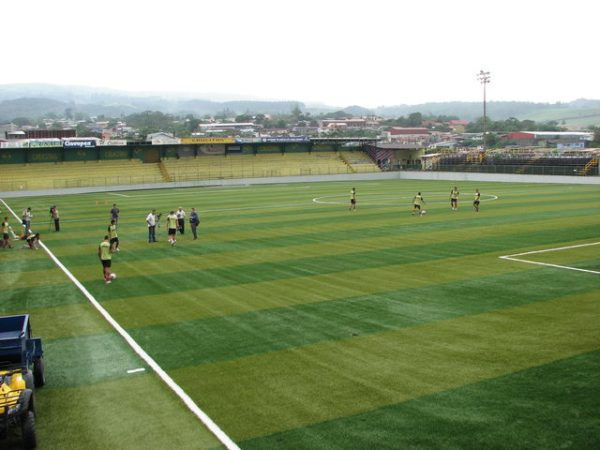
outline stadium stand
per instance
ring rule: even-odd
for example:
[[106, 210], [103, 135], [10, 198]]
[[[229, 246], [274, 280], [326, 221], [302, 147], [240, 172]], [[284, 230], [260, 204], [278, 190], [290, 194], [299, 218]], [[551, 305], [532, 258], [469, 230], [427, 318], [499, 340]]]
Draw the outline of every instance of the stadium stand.
[[[174, 181], [186, 181], [204, 179], [218, 179], [308, 175], [323, 175], [372, 171], [378, 171], [377, 166], [372, 163], [357, 163], [356, 169], [352, 163], [346, 163], [337, 152], [314, 152], [310, 153], [300, 152], [298, 153], [270, 153], [251, 155], [212, 155], [193, 157], [163, 159], [163, 163], [170, 178]], [[357, 161], [369, 161], [368, 156], [362, 152], [355, 152], [360, 154]]]
[[353, 172], [358, 173], [365, 173], [380, 172], [380, 168], [374, 162], [368, 154], [362, 151], [340, 151], [340, 158], [350, 167]]
[[56, 189], [72, 187], [107, 186], [164, 182], [158, 163], [144, 163], [139, 160], [100, 160], [98, 161], [20, 164], [2, 164], [2, 175], [0, 181], [0, 191], [7, 191], [47, 189]]

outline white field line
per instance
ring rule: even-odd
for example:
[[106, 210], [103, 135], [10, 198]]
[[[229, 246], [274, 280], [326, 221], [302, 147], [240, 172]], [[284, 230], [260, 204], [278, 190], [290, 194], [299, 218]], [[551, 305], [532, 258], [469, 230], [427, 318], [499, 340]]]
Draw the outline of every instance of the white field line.
[[581, 244], [569, 246], [554, 248], [532, 251], [509, 255], [500, 256], [499, 258], [501, 259], [537, 265], [577, 271], [595, 274], [600, 274], [600, 272], [596, 271], [568, 266], [546, 263], [516, 257], [521, 256], [558, 251], [591, 246], [600, 245], [600, 242], [595, 242], [593, 243]]
[[[208, 415], [202, 411], [194, 401], [189, 396], [156, 362], [103, 307], [80, 282], [60, 261], [45, 245], [41, 240], [40, 245], [55, 263], [77, 287], [89, 301], [104, 318], [125, 340], [129, 345], [154, 371], [160, 378], [184, 403], [188, 408], [217, 438], [227, 449], [234, 450], [240, 450], [238, 446], [228, 437]], [[3, 199], [0, 200], [16, 219], [19, 220], [19, 218]]]
[[119, 193], [109, 192], [106, 194], [111, 195], [123, 197], [132, 197], [129, 195]]

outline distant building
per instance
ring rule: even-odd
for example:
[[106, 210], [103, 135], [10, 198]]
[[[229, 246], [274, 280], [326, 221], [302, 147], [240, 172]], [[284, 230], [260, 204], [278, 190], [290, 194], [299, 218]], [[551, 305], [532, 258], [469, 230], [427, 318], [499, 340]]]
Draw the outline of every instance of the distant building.
[[448, 123], [449, 128], [453, 131], [458, 133], [462, 133], [465, 131], [466, 127], [469, 123], [467, 120], [450, 120]]
[[69, 138], [76, 137], [76, 129], [62, 129], [58, 130], [54, 129], [43, 130], [37, 129], [30, 129], [25, 131], [24, 139], [48, 139], [52, 138], [56, 139]]
[[501, 141], [507, 144], [511, 144], [519, 146], [528, 146], [551, 147], [562, 149], [576, 149], [585, 148], [588, 142], [593, 141], [593, 133], [589, 132], [571, 132], [539, 131], [523, 131], [519, 132], [511, 132], [501, 137]]
[[336, 129], [339, 128], [363, 128], [367, 126], [367, 119], [352, 118], [354, 119], [326, 119], [319, 121], [320, 128]]
[[417, 147], [424, 147], [430, 144], [433, 140], [431, 130], [423, 127], [392, 127], [387, 133], [389, 142], [404, 144], [413, 144]]
[[180, 139], [176, 138], [173, 134], [164, 132], [158, 132], [156, 133], [152, 133], [146, 136], [146, 141], [152, 142], [153, 145], [180, 144]]

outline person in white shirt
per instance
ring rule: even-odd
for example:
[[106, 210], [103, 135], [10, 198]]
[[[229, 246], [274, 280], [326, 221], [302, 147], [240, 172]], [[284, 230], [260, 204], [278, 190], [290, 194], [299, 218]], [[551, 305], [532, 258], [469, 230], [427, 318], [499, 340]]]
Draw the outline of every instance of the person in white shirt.
[[184, 234], [185, 220], [185, 212], [182, 207], [179, 207], [176, 213], [177, 219], [178, 228], [179, 232], [183, 235]]
[[30, 206], [23, 211], [22, 218], [22, 222], [24, 229], [25, 227], [25, 232], [26, 232], [31, 229], [31, 220], [33, 216], [32, 211]]
[[155, 233], [157, 221], [156, 209], [152, 209], [152, 211], [147, 215], [146, 220], [148, 228], [148, 242], [150, 243], [157, 242]]

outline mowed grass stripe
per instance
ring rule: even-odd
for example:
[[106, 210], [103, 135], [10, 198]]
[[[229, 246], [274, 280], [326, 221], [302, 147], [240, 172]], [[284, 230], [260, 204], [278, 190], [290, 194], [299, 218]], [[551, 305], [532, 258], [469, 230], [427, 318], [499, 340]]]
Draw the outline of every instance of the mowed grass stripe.
[[[496, 240], [482, 241], [478, 240], [454, 242], [441, 245], [434, 243], [403, 248], [397, 252], [393, 249], [370, 252], [361, 252], [341, 258], [329, 255], [315, 258], [304, 258], [277, 263], [247, 264], [210, 270], [190, 270], [182, 272], [158, 274], [152, 278], [147, 274], [129, 278], [127, 283], [116, 284], [108, 289], [99, 282], [90, 282], [89, 286], [95, 296], [100, 300], [172, 293], [175, 286], [179, 291], [197, 289], [199, 285], [205, 288], [214, 288], [245, 284], [247, 289], [251, 288], [250, 283], [297, 278], [305, 279], [307, 283], [311, 281], [308, 277], [335, 274], [350, 277], [354, 271], [394, 269], [401, 271], [404, 265], [427, 261], [431, 264], [458, 255], [468, 256], [483, 255], [488, 252], [504, 252], [508, 245], [545, 244], [549, 242], [564, 241], [575, 236], [584, 239], [595, 235], [597, 226], [586, 227], [555, 230], [550, 234], [539, 233], [505, 236]], [[340, 280], [339, 285], [346, 283]], [[116, 264], [115, 272], [119, 270]], [[487, 258], [499, 256], [491, 255]]]
[[[514, 224], [499, 225], [495, 227], [479, 226], [475, 223], [455, 229], [427, 232], [416, 229], [412, 232], [407, 232], [401, 227], [394, 227], [387, 236], [348, 238], [342, 234], [335, 239], [309, 244], [296, 244], [295, 240], [290, 239], [285, 247], [274, 247], [245, 249], [244, 247], [234, 251], [214, 251], [220, 248], [210, 243], [191, 244], [185, 251], [189, 252], [183, 256], [178, 249], [176, 257], [167, 249], [137, 243], [133, 246], [125, 244], [125, 252], [115, 256], [115, 263], [122, 262], [126, 264], [127, 275], [185, 271], [192, 267], [199, 269], [211, 269], [238, 265], [242, 262], [249, 264], [269, 262], [283, 262], [300, 257], [305, 258], [327, 255], [350, 255], [362, 251], [393, 250], [424, 242], [445, 243], [471, 239], [475, 236], [482, 241], [494, 238], [499, 234], [509, 235], [515, 232]], [[519, 231], [534, 229], [541, 233], [555, 227], [565, 227], [572, 223], [572, 218], [540, 222], [524, 222]], [[68, 265], [77, 266], [82, 273], [86, 264], [89, 270], [91, 260], [97, 265], [95, 254], [77, 257], [61, 256], [61, 261]], [[577, 222], [579, 226], [589, 225], [600, 226], [600, 219], [586, 217]], [[144, 261], [143, 265], [135, 263]], [[90, 274], [94, 278], [98, 277], [94, 274]], [[80, 274], [82, 280], [87, 279]]]
[[309, 449], [314, 450], [384, 448], [461, 449], [474, 448], [539, 449], [562, 448], [592, 449], [600, 448], [600, 427], [597, 414], [600, 409], [600, 388], [595, 380], [600, 372], [600, 351], [595, 351], [503, 376], [364, 413], [241, 442], [240, 446], [246, 450], [279, 449]]
[[[388, 228], [393, 225], [415, 225], [415, 218], [406, 213], [394, 210], [383, 213], [365, 212], [349, 213], [346, 209], [321, 217], [317, 221], [311, 214], [314, 209], [292, 209], [278, 222], [269, 217], [267, 209], [259, 224], [251, 224], [243, 219], [238, 226], [227, 226], [219, 216], [203, 217], [200, 229], [201, 234], [208, 234], [217, 242], [228, 242], [238, 240], [283, 237], [305, 234], [315, 234], [348, 232], [355, 234], [364, 233], [364, 229]], [[457, 222], [471, 220], [484, 220], [505, 223], [515, 222], [516, 215], [525, 220], [540, 220], [564, 216], [564, 211], [569, 211], [573, 215], [588, 215], [590, 207], [600, 207], [600, 201], [591, 204], [587, 201], [573, 201], [558, 208], [554, 202], [544, 206], [538, 205], [534, 208], [530, 205], [519, 208], [511, 208], [511, 213], [507, 215], [505, 211], [499, 211], [497, 207], [480, 215], [467, 211], [451, 214], [447, 211], [434, 213], [421, 220], [431, 226], [440, 224], [448, 227]], [[58, 255], [60, 247], [76, 244], [91, 245], [88, 237], [99, 236], [98, 240], [106, 233], [108, 221], [95, 224], [88, 224], [72, 229], [67, 233], [49, 234], [49, 240], [57, 249]], [[143, 241], [148, 236], [144, 221], [147, 213], [137, 221], [137, 226], [132, 226], [121, 220], [120, 235], [125, 240]], [[166, 227], [158, 230], [159, 235], [166, 235]]]
[[[576, 277], [564, 273], [559, 276], [552, 270], [539, 270], [485, 277], [474, 277], [468, 280], [419, 288], [407, 287], [401, 290], [316, 303], [262, 310], [242, 314], [193, 320], [188, 320], [133, 330], [132, 335], [143, 347], [152, 349], [153, 357], [165, 368], [176, 368], [234, 359], [245, 356], [301, 346], [415, 326], [430, 322], [514, 307], [530, 303], [552, 300], [560, 296], [596, 293], [600, 298], [600, 288], [594, 278], [580, 274]], [[535, 283], [539, 288], [526, 297], [520, 294], [525, 283]], [[173, 342], [186, 342], [174, 353]]]
[[600, 310], [597, 293], [593, 293], [423, 325], [416, 327], [299, 348], [173, 371], [172, 375], [235, 440], [243, 440], [351, 415], [477, 382], [595, 350], [600, 349], [600, 329], [597, 321]]
[[36, 423], [40, 449], [78, 450], [83, 449], [147, 449], [188, 448], [201, 449], [216, 448], [219, 444], [216, 438], [211, 434], [180, 404], [179, 400], [162, 386], [160, 380], [152, 375], [131, 375], [126, 378], [111, 380], [93, 384], [85, 384], [85, 377], [88, 373], [84, 371], [81, 375], [81, 382], [75, 387], [56, 389], [43, 389], [36, 393], [38, 412]]
[[173, 291], [167, 294], [161, 293], [125, 298], [116, 296], [104, 304], [111, 314], [127, 327], [134, 328], [206, 317], [235, 314], [258, 310], [321, 302], [412, 288], [416, 289], [426, 286], [470, 280], [474, 277], [483, 277], [514, 272], [525, 272], [535, 270], [534, 266], [527, 266], [521, 263], [501, 260], [496, 255], [480, 255], [449, 258], [432, 261], [427, 260], [410, 264], [392, 264], [382, 267], [308, 276], [287, 278], [272, 281], [233, 285], [224, 287]]

